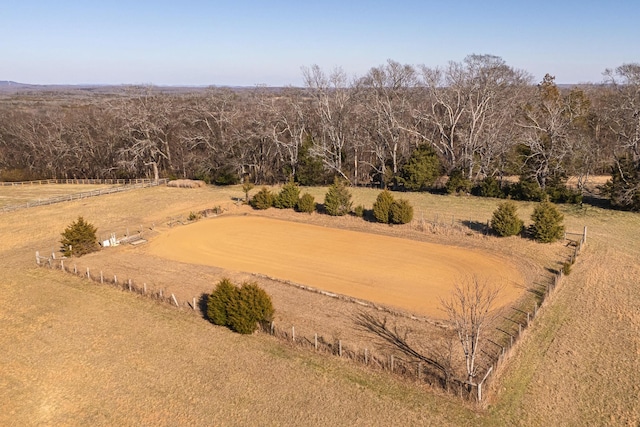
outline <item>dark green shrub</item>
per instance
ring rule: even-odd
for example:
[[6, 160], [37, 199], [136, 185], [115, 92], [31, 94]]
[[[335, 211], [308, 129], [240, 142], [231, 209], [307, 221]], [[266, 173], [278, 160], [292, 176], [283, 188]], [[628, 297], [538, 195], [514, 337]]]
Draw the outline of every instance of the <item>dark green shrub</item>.
[[249, 204], [255, 209], [263, 210], [272, 207], [274, 202], [274, 197], [268, 188], [264, 187], [257, 193], [256, 193], [250, 201]]
[[527, 178], [521, 177], [519, 181], [511, 186], [509, 193], [510, 197], [515, 200], [530, 201], [540, 201], [544, 199], [544, 192], [536, 181]]
[[312, 195], [308, 193], [304, 193], [297, 202], [296, 209], [298, 212], [311, 213], [315, 211], [315, 200]]
[[548, 199], [546, 199], [535, 208], [531, 218], [533, 222], [530, 228], [530, 232], [534, 240], [544, 243], [548, 243], [553, 242], [562, 238], [564, 234], [564, 226], [562, 223], [564, 217]]
[[390, 223], [390, 211], [391, 207], [395, 201], [393, 196], [389, 190], [383, 190], [377, 197], [377, 198], [373, 205], [373, 212], [374, 216], [378, 222], [385, 223]]
[[451, 194], [458, 193], [468, 193], [471, 191], [472, 183], [469, 179], [465, 177], [464, 172], [458, 169], [454, 169], [451, 173], [447, 182], [445, 186], [447, 193]]
[[516, 235], [521, 233], [523, 229], [524, 223], [517, 215], [517, 207], [515, 203], [511, 201], [507, 201], [500, 204], [493, 214], [491, 222], [491, 227], [498, 235], [503, 237]]
[[238, 288], [228, 279], [224, 277], [217, 285], [213, 292], [209, 295], [207, 302], [207, 316], [210, 321], [216, 325], [225, 326], [229, 326], [229, 307], [231, 307], [237, 299]]
[[481, 197], [504, 198], [505, 194], [501, 187], [500, 182], [494, 177], [489, 176], [482, 180], [477, 186], [473, 188], [472, 193], [477, 196]]
[[396, 224], [405, 224], [410, 222], [413, 218], [413, 207], [406, 199], [400, 199], [392, 204], [389, 211], [389, 222]]
[[424, 144], [419, 146], [411, 155], [407, 162], [402, 168], [398, 177], [398, 182], [404, 185], [404, 188], [411, 191], [418, 191], [426, 189], [432, 186], [440, 175], [441, 169], [440, 161], [434, 149]]
[[363, 205], [359, 205], [354, 208], [354, 215], [360, 218], [363, 218], [365, 213], [365, 209]]
[[244, 283], [241, 288], [237, 291], [237, 297], [233, 304], [231, 304], [228, 314], [228, 324], [231, 329], [242, 334], [251, 334], [257, 329], [259, 322], [268, 322], [272, 320], [274, 312], [273, 304], [269, 295], [255, 283]]
[[583, 197], [581, 193], [570, 189], [566, 185], [562, 184], [546, 186], [546, 193], [549, 197], [550, 201], [556, 203], [564, 203], [577, 204], [581, 203]]
[[275, 197], [274, 202], [274, 207], [281, 209], [293, 209], [297, 204], [299, 199], [300, 189], [297, 184], [291, 181], [284, 185], [279, 194]]
[[324, 207], [327, 214], [334, 216], [341, 216], [345, 215], [351, 211], [352, 202], [351, 201], [351, 194], [343, 181], [335, 178], [333, 183], [329, 188], [325, 196]]
[[640, 211], [640, 160], [634, 160], [633, 156], [627, 155], [616, 160], [616, 164], [612, 168], [611, 179], [603, 187], [604, 193], [609, 197], [611, 205], [617, 208], [635, 211]]
[[98, 243], [96, 234], [97, 228], [91, 224], [85, 221], [83, 217], [79, 215], [78, 219], [67, 227], [62, 234], [61, 245], [61, 251], [64, 256], [80, 256], [99, 250], [100, 246]]

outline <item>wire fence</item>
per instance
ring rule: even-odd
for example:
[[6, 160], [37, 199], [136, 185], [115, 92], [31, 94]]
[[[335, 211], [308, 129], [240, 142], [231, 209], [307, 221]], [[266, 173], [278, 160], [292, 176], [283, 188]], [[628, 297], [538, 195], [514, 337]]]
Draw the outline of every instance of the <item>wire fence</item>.
[[[162, 185], [167, 183], [167, 179], [162, 179], [157, 181], [153, 180], [109, 180], [112, 181], [140, 181], [135, 183], [130, 183], [115, 187], [97, 189], [90, 191], [51, 197], [27, 202], [23, 204], [6, 206], [1, 208], [1, 212], [10, 212], [23, 209], [60, 203], [83, 199], [109, 194]], [[108, 180], [49, 180], [52, 181], [110, 181]], [[109, 184], [104, 182], [84, 182], [81, 184]], [[39, 181], [31, 181], [27, 183], [22, 183], [19, 185], [39, 185], [30, 183]], [[45, 182], [45, 184], [52, 184], [52, 182]], [[71, 182], [62, 183], [67, 184], [71, 184]]]
[[[332, 355], [365, 365], [370, 368], [385, 371], [425, 384], [444, 389], [467, 400], [478, 402], [483, 402], [484, 393], [501, 365], [510, 355], [523, 334], [550, 300], [566, 274], [565, 269], [575, 263], [587, 240], [587, 227], [580, 233], [565, 233], [569, 248], [573, 249], [560, 269], [536, 291], [537, 297], [530, 306], [510, 307], [511, 311], [503, 314], [501, 324], [495, 328], [496, 333], [487, 339], [482, 351], [484, 361], [477, 382], [466, 381], [450, 377], [444, 378], [442, 373], [418, 357], [412, 357], [400, 351], [385, 353], [376, 350], [377, 346], [360, 347], [352, 346], [340, 339], [330, 338], [316, 332], [312, 337], [300, 334], [295, 325], [285, 326], [277, 325], [273, 322], [261, 325], [262, 331], [289, 344], [309, 349], [319, 353]], [[36, 252], [36, 262], [38, 266], [56, 269], [102, 284], [112, 285], [124, 291], [135, 293], [178, 308], [187, 309], [206, 317], [206, 295], [193, 296], [191, 300], [179, 301], [175, 295], [145, 282], [141, 283], [130, 278], [100, 271], [91, 271], [89, 267], [79, 268], [76, 263], [70, 265], [70, 261], [53, 253], [45, 257]], [[337, 298], [341, 296], [290, 282], [279, 281], [299, 288]], [[346, 301], [379, 309], [378, 306], [348, 297], [343, 297]]]

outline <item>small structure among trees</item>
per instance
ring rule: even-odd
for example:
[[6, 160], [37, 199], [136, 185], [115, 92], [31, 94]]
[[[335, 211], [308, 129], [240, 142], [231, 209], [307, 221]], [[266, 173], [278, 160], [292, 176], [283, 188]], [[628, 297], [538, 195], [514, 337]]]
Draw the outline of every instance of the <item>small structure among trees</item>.
[[86, 222], [82, 216], [79, 216], [77, 220], [69, 225], [62, 234], [61, 245], [61, 251], [63, 255], [68, 257], [73, 256], [80, 256], [99, 250], [100, 247], [96, 236], [97, 228], [90, 223]]

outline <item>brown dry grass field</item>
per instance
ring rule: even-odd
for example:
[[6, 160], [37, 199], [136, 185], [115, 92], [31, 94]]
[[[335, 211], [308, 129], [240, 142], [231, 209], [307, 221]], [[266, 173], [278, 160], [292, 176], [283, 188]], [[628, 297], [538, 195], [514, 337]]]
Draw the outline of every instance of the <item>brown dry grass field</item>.
[[7, 206], [20, 205], [29, 202], [37, 201], [58, 196], [81, 193], [104, 188], [114, 187], [116, 185], [101, 185], [77, 184], [58, 185], [44, 184], [37, 184], [33, 185], [24, 185], [13, 187], [4, 187], [4, 191], [0, 191], [0, 208]]
[[[240, 336], [213, 325], [186, 309], [178, 309], [107, 286], [35, 266], [34, 252], [55, 249], [61, 230], [81, 214], [105, 234], [142, 228], [151, 242], [137, 247], [125, 245], [77, 259], [78, 265], [134, 278], [175, 293], [182, 301], [209, 291], [224, 274], [235, 280], [256, 280], [273, 296], [278, 324], [304, 326], [309, 334], [315, 331], [361, 344], [370, 340], [350, 324], [348, 314], [353, 304], [316, 295], [224, 266], [197, 265], [151, 255], [156, 240], [173, 233], [230, 219], [231, 213], [272, 221], [279, 220], [434, 244], [444, 244], [468, 251], [481, 251], [517, 264], [525, 283], [536, 283], [565, 253], [564, 245], [542, 245], [518, 238], [500, 239], [449, 227], [431, 228], [425, 233], [409, 226], [392, 227], [368, 223], [352, 217], [338, 219], [273, 210], [260, 215], [229, 202], [243, 194], [239, 187], [184, 189], [157, 187], [2, 214], [0, 218], [0, 322], [0, 425], [542, 425], [636, 425], [640, 420], [640, 291], [638, 287], [640, 248], [640, 215], [590, 207], [562, 207], [570, 232], [589, 227], [589, 240], [578, 262], [498, 373], [486, 406], [474, 407], [437, 390], [332, 357], [290, 346], [267, 335]], [[499, 200], [417, 194], [403, 194], [416, 206], [416, 218], [464, 219], [471, 228], [488, 221]], [[223, 216], [169, 229], [169, 220], [218, 205], [231, 208]], [[370, 207], [378, 191], [359, 189], [353, 190], [355, 202]], [[519, 203], [521, 217], [528, 219], [534, 204]], [[14, 188], [0, 188], [0, 196], [19, 198]], [[319, 202], [325, 189], [313, 187], [311, 191]]]

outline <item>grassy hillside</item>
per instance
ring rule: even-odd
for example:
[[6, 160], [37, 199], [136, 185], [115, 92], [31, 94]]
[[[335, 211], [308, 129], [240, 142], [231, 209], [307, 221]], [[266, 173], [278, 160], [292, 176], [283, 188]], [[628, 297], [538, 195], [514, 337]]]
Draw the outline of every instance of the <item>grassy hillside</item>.
[[[167, 219], [230, 202], [243, 194], [239, 187], [191, 189], [157, 187], [0, 215], [0, 322], [0, 407], [0, 425], [506, 425], [635, 425], [640, 419], [637, 397], [640, 393], [640, 292], [636, 283], [640, 274], [640, 215], [591, 208], [564, 208], [568, 228], [578, 231], [586, 224], [589, 229], [588, 245], [553, 300], [530, 329], [501, 374], [486, 409], [473, 409], [455, 398], [381, 373], [371, 372], [336, 358], [319, 356], [290, 347], [265, 335], [239, 336], [190, 314], [108, 287], [101, 287], [56, 271], [35, 268], [34, 250], [55, 249], [60, 232], [80, 214], [102, 229], [122, 229], [166, 223]], [[416, 215], [452, 216], [485, 223], [499, 200], [406, 193], [416, 207]], [[370, 207], [378, 192], [363, 189], [354, 191], [355, 203]], [[533, 204], [519, 204], [521, 217], [528, 218]], [[310, 189], [320, 202], [323, 189]]]

